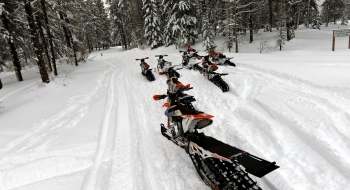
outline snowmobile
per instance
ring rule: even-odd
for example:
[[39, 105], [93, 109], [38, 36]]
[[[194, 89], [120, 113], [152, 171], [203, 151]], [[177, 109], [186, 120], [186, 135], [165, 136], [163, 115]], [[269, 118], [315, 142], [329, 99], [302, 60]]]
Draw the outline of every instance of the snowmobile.
[[166, 109], [165, 114], [168, 118], [167, 126], [160, 124], [162, 135], [185, 150], [190, 157], [195, 167], [197, 172], [201, 178], [211, 189], [216, 190], [247, 189], [260, 190], [262, 189], [249, 177], [248, 173], [258, 177], [262, 177], [278, 168], [275, 162], [270, 162], [250, 154], [235, 147], [229, 145], [197, 131], [213, 124], [213, 116], [187, 107], [185, 103], [196, 101], [193, 97], [189, 99], [179, 99], [185, 90], [191, 89], [188, 84], [183, 88], [174, 93], [179, 95], [170, 96], [169, 89], [167, 95], [154, 95], [153, 99], [157, 101], [168, 97], [168, 102], [163, 105]]
[[[198, 55], [198, 51], [191, 47], [192, 46], [186, 45], [187, 46], [187, 50], [185, 51], [180, 50], [178, 51], [184, 55], [182, 55], [183, 59], [182, 62], [182, 66], [187, 68], [192, 69], [191, 67], [191, 63], [193, 64]], [[189, 66], [187, 65], [190, 64]]]
[[158, 73], [161, 75], [165, 74], [168, 78], [174, 77], [179, 78], [180, 76], [180, 74], [176, 71], [182, 69], [180, 68], [175, 68], [176, 65], [173, 66], [171, 62], [164, 60], [164, 56], [169, 56], [167, 55], [157, 55], [154, 57], [156, 57], [160, 58], [156, 61], [158, 61], [157, 69], [158, 71], [160, 70], [162, 71]]
[[217, 86], [224, 92], [225, 92], [229, 91], [229, 87], [227, 83], [223, 80], [221, 76], [228, 75], [228, 73], [217, 73], [215, 72], [218, 68], [217, 64], [213, 63], [209, 60], [209, 56], [202, 56], [203, 58], [202, 63], [203, 67], [202, 67], [197, 64], [198, 65], [194, 65], [194, 69], [197, 70], [210, 81], [214, 83]]
[[232, 57], [227, 57], [220, 52], [216, 51], [215, 52], [215, 48], [218, 46], [214, 46], [208, 49], [207, 53], [212, 60], [214, 62], [218, 64], [219, 65], [225, 65], [225, 66], [229, 65], [234, 67], [236, 66], [233, 62], [229, 61], [234, 58]]
[[149, 64], [146, 63], [145, 60], [146, 59], [150, 58], [148, 57], [144, 57], [146, 58], [143, 58], [139, 59], [137, 58], [134, 60], [138, 61], [140, 60], [141, 71], [142, 69], [141, 74], [143, 75], [148, 79], [146, 80], [153, 81], [155, 80], [155, 77], [152, 72], [152, 68], [151, 70]]
[[200, 63], [201, 62], [196, 62], [197, 59], [201, 59], [201, 56], [198, 55], [197, 52], [191, 55], [188, 54], [187, 51], [185, 51], [179, 50], [179, 52], [183, 54], [182, 56], [183, 60], [182, 58], [182, 63], [181, 63], [183, 68], [186, 68], [192, 70], [190, 69], [194, 69], [195, 65]]

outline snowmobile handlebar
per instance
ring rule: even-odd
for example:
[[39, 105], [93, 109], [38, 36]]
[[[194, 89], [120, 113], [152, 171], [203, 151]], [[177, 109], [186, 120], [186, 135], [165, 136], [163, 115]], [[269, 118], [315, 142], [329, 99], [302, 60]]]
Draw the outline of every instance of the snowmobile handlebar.
[[[154, 95], [153, 98], [156, 102], [157, 101], [165, 98], [169, 96], [165, 94], [161, 94], [163, 95]], [[193, 89], [193, 87], [187, 87], [189, 88], [183, 88], [176, 93], [181, 93], [183, 91]], [[189, 86], [189, 84], [187, 85]]]
[[149, 59], [149, 57], [144, 57], [146, 58], [136, 58], [135, 60], [137, 61], [147, 59]]
[[168, 96], [164, 94], [162, 95], [154, 95], [153, 98], [155, 101], [163, 99], [167, 97]]

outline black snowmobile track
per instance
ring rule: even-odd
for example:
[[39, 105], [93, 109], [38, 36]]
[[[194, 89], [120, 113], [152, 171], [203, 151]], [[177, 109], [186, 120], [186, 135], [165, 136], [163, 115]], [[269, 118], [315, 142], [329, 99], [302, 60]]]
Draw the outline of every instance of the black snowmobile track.
[[236, 67], [236, 65], [234, 63], [229, 61], [227, 64], [231, 66]]
[[152, 81], [156, 80], [155, 79], [155, 76], [153, 74], [150, 70], [148, 70], [145, 76], [146, 76], [147, 80]]
[[240, 165], [234, 162], [232, 163], [224, 162], [219, 159], [210, 157], [204, 159], [198, 155], [194, 154], [190, 154], [191, 159], [197, 171], [197, 172], [205, 183], [214, 190], [232, 190], [236, 189], [240, 190], [242, 189], [257, 190], [262, 190], [248, 175], [248, 174], [241, 169]]
[[[222, 79], [220, 75], [215, 75], [217, 76], [212, 77], [214, 78], [208, 79], [212, 82], [217, 86], [224, 92], [225, 92], [229, 91], [229, 87], [227, 83]], [[202, 67], [197, 64], [193, 66], [194, 70], [197, 70], [201, 72], [202, 71]]]
[[197, 64], [196, 64], [194, 65], [193, 66], [194, 71], [195, 70], [202, 71], [202, 67]]
[[229, 87], [227, 83], [222, 79], [220, 75], [215, 75], [217, 76], [212, 77], [214, 78], [208, 79], [212, 82], [217, 86], [224, 92], [225, 92], [229, 91]]

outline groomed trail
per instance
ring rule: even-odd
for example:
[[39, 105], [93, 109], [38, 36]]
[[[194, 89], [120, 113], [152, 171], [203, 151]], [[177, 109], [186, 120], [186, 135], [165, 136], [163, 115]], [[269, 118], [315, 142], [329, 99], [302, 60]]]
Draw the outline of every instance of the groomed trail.
[[[156, 68], [156, 59], [151, 51], [138, 50], [120, 51], [117, 47], [103, 51], [103, 57], [97, 51], [94, 59], [75, 68], [75, 77], [85, 79], [80, 85], [70, 84], [75, 91], [67, 95], [67, 102], [62, 101], [55, 111], [30, 126], [28, 130], [13, 139], [4, 140], [0, 149], [0, 189], [5, 190], [17, 189], [21, 190], [60, 189], [71, 190], [82, 189], [86, 190], [109, 189], [138, 190], [209, 189], [198, 176], [190, 159], [184, 151], [163, 137], [160, 132], [160, 123], [165, 122], [163, 101], [154, 102], [152, 95], [166, 93], [166, 77], [154, 73], [156, 80], [150, 83], [141, 73], [141, 68], [135, 58], [150, 57], [147, 61], [152, 68]], [[217, 87], [196, 71], [183, 69], [178, 71], [181, 75], [179, 80], [184, 84], [190, 84], [194, 88], [188, 92], [196, 98], [194, 105], [197, 109], [215, 116], [213, 124], [202, 131], [206, 134], [258, 156], [271, 161], [275, 161], [282, 167], [260, 179], [252, 177], [262, 189], [346, 189], [350, 181], [350, 149], [350, 91], [348, 87], [321, 85], [301, 75], [296, 75], [283, 69], [273, 68], [267, 64], [276, 61], [267, 57], [251, 54], [252, 59], [247, 61], [246, 56], [235, 58], [236, 67], [220, 66], [218, 72], [230, 73], [222, 78], [229, 84], [230, 91], [224, 93]], [[9, 101], [33, 86], [34, 82], [1, 97], [0, 101]], [[173, 49], [166, 59], [176, 64], [180, 63], [182, 57]], [[329, 60], [323, 60], [326, 65]]]

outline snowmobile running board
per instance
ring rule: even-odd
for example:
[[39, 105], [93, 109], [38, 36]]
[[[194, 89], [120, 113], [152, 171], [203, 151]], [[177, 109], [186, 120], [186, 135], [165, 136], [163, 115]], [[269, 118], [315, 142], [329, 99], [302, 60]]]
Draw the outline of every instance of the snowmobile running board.
[[229, 145], [209, 136], [203, 135], [202, 137], [197, 139], [193, 139], [192, 141], [200, 146], [205, 149], [213, 153], [215, 153], [221, 156], [229, 159], [238, 163], [244, 167], [245, 171], [255, 176], [260, 178], [280, 167], [274, 162], [270, 162], [250, 154], [246, 152], [235, 147]]

